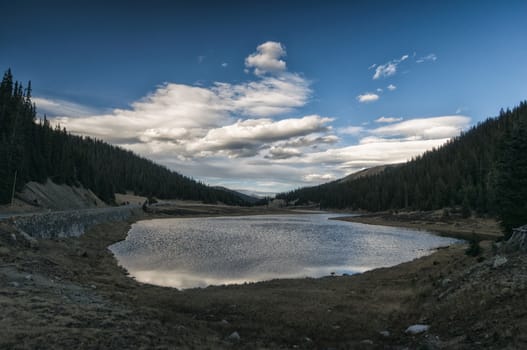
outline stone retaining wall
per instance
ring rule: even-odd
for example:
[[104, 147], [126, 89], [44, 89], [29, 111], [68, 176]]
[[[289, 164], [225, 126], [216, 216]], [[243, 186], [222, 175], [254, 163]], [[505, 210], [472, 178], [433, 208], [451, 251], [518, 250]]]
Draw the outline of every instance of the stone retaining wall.
[[81, 235], [88, 229], [98, 224], [106, 222], [127, 220], [131, 215], [136, 206], [128, 206], [124, 207], [117, 207], [71, 211], [66, 211], [42, 213], [26, 216], [19, 216], [14, 219], [14, 223], [17, 229], [21, 230], [35, 238], [44, 239], [63, 237], [77, 237]]
[[523, 252], [527, 252], [527, 225], [526, 225], [513, 229], [513, 233], [512, 235], [507, 242], [507, 243], [510, 247]]

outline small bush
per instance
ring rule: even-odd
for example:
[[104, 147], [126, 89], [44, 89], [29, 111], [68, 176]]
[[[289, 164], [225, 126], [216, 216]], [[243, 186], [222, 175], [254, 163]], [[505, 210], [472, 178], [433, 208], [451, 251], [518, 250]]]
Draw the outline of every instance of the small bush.
[[479, 244], [479, 241], [475, 239], [472, 239], [469, 243], [469, 247], [466, 249], [465, 254], [469, 256], [475, 257], [479, 255], [481, 252], [481, 248]]

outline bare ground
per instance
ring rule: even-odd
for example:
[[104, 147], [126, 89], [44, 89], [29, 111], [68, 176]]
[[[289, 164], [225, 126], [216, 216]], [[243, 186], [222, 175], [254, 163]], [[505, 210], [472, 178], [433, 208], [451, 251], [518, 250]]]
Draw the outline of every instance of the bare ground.
[[[7, 223], [0, 223], [0, 349], [170, 349], [181, 348], [212, 349], [221, 348], [260, 349], [295, 348], [318, 349], [402, 349], [407, 348], [444, 349], [518, 349], [527, 347], [527, 300], [525, 294], [527, 286], [527, 257], [519, 254], [507, 254], [505, 263], [494, 268], [496, 257], [490, 242], [483, 242], [483, 254], [479, 257], [467, 257], [461, 244], [442, 249], [429, 256], [390, 268], [379, 269], [358, 275], [309, 279], [279, 280], [243, 285], [221, 286], [183, 291], [141, 284], [132, 279], [118, 266], [107, 246], [124, 238], [131, 222], [117, 222], [98, 226], [79, 238], [40, 241], [32, 246]], [[417, 323], [430, 325], [429, 331], [418, 335], [405, 334], [407, 326]], [[212, 209], [210, 214], [224, 215], [236, 211], [223, 207]], [[228, 337], [235, 331], [241, 338]]]
[[495, 240], [502, 237], [502, 233], [498, 222], [492, 218], [486, 218], [474, 216], [464, 218], [459, 214], [450, 214], [446, 217], [441, 209], [433, 211], [412, 211], [390, 212], [383, 212], [363, 214], [359, 216], [342, 217], [336, 218], [340, 220], [368, 224], [411, 228], [415, 229], [432, 231], [440, 235], [454, 237], [467, 240]]

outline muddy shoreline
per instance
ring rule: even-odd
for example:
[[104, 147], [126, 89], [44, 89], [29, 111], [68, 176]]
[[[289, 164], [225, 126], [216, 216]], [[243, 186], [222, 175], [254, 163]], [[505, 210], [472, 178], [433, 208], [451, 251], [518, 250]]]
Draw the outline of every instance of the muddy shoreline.
[[[457, 245], [439, 250], [431, 255], [393, 267], [374, 270], [358, 275], [269, 281], [242, 285], [220, 286], [180, 291], [174, 289], [141, 284], [128, 277], [106, 247], [125, 238], [130, 226], [134, 221], [154, 217], [169, 217], [166, 213], [159, 212], [146, 216], [137, 216], [127, 222], [106, 223], [93, 228], [81, 237], [38, 241], [38, 246], [31, 246], [7, 224], [0, 223], [0, 349], [90, 349], [151, 348], [155, 349], [206, 348], [274, 349], [278, 348], [335, 349], [399, 349], [426, 346], [430, 348], [520, 348], [527, 345], [527, 336], [519, 330], [527, 328], [524, 293], [527, 289], [526, 258], [521, 255], [508, 255], [505, 265], [494, 268], [495, 253], [488, 242], [482, 243], [484, 253], [479, 257], [469, 257], [464, 254], [464, 245]], [[208, 208], [200, 213], [186, 213], [182, 216], [207, 215], [247, 215], [251, 212], [222, 208]], [[404, 333], [408, 326], [420, 323], [430, 325], [429, 331], [418, 335]]]
[[440, 211], [431, 211], [427, 212], [404, 212], [396, 213], [390, 212], [370, 213], [334, 218], [338, 220], [353, 222], [366, 224], [410, 228], [418, 230], [425, 230], [439, 235], [461, 239], [469, 241], [474, 240], [480, 241], [489, 240], [494, 241], [502, 238], [502, 233], [498, 223], [492, 218], [471, 217], [467, 218], [452, 215], [445, 218]]

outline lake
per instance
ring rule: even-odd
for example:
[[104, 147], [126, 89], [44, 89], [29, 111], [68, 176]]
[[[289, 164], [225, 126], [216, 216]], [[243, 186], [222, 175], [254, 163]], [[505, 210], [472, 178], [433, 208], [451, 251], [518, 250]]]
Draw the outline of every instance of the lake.
[[454, 239], [437, 236], [427, 232], [401, 228], [360, 224], [328, 219], [339, 216], [339, 214], [268, 215], [235, 217], [179, 218], [144, 220], [133, 224], [125, 240], [109, 247], [121, 265], [137, 280], [141, 282], [181, 289], [268, 280], [278, 278], [297, 278], [360, 273], [375, 268], [391, 266], [429, 254], [433, 249], [459, 242]]

